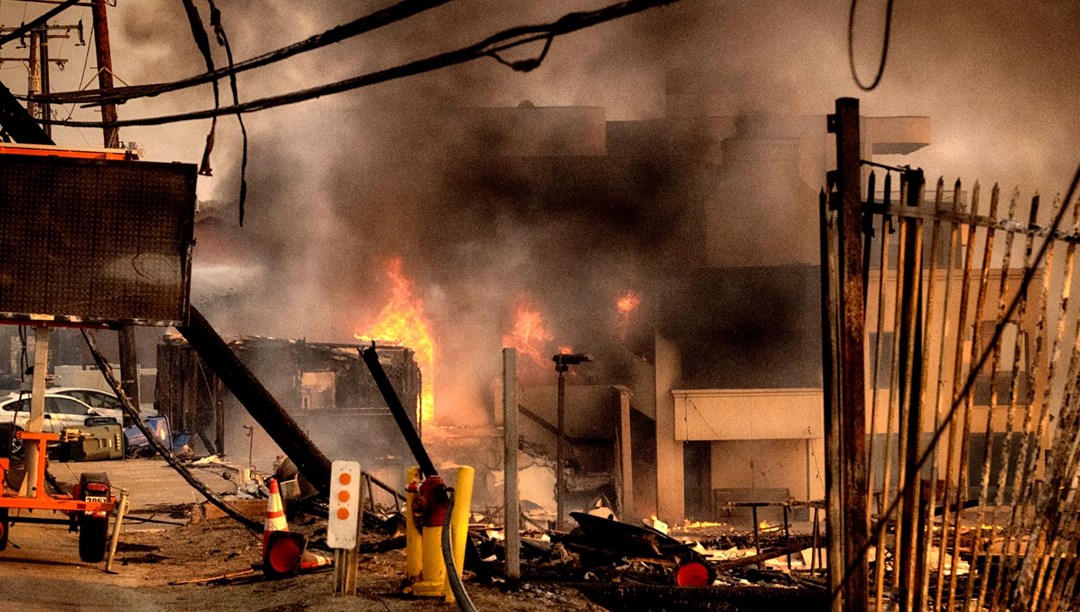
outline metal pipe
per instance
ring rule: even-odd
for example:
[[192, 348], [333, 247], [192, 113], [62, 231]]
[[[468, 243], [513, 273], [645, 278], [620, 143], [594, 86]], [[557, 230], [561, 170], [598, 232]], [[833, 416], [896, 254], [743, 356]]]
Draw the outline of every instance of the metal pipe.
[[379, 360], [378, 355], [373, 343], [371, 347], [361, 350], [361, 356], [371, 373], [382, 395], [420, 468], [421, 472], [424, 477], [436, 476], [437, 472], [414, 426], [384, 370]]
[[863, 550], [869, 535], [868, 527], [864, 352], [865, 316], [860, 232], [862, 227], [859, 100], [852, 98], [841, 98], [836, 101], [836, 113], [829, 118], [831, 131], [836, 134], [837, 189], [840, 200], [839, 221], [839, 306], [840, 318], [838, 350], [840, 408], [842, 417], [840, 427], [841, 477], [843, 501], [843, 574], [841, 587], [843, 608], [853, 610], [865, 610], [868, 606], [868, 587], [867, 564]]

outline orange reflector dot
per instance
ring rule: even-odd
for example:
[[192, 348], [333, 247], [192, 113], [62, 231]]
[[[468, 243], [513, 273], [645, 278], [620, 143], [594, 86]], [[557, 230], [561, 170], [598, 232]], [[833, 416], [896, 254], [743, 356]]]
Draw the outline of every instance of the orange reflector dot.
[[338, 508], [337, 515], [338, 519], [343, 520], [347, 520], [350, 514], [348, 508]]
[[348, 485], [351, 481], [351, 475], [348, 473], [341, 473], [339, 476], [339, 482], [343, 485]]
[[343, 503], [347, 503], [350, 498], [350, 493], [346, 490], [341, 490], [338, 495], [339, 500]]

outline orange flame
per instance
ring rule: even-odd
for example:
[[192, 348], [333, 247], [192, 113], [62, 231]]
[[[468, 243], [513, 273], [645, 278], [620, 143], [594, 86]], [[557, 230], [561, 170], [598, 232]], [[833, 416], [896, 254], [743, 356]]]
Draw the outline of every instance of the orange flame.
[[391, 259], [386, 273], [391, 286], [390, 300], [383, 308], [373, 323], [368, 325], [364, 334], [357, 333], [353, 336], [359, 340], [368, 341], [375, 340], [406, 347], [414, 351], [414, 355], [422, 376], [421, 407], [421, 418], [425, 423], [433, 418], [434, 392], [434, 363], [435, 345], [429, 330], [429, 324], [423, 313], [423, 305], [419, 298], [414, 297], [411, 281], [403, 274], [401, 258]]
[[544, 353], [546, 344], [553, 339], [553, 335], [545, 329], [541, 313], [523, 300], [517, 305], [513, 326], [510, 332], [503, 336], [503, 346], [514, 348], [520, 353], [529, 357], [540, 366], [546, 361]]

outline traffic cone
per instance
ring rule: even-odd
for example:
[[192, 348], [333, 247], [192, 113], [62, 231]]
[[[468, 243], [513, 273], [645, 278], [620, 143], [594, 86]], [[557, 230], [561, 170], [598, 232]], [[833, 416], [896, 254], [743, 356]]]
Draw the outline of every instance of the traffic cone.
[[274, 531], [288, 531], [288, 527], [278, 485], [276, 479], [271, 478], [269, 481], [269, 496], [264, 526], [264, 536], [263, 549], [265, 554], [269, 541], [270, 533]]
[[333, 563], [333, 559], [320, 554], [305, 550], [302, 555], [299, 567], [299, 571], [308, 571], [334, 564]]

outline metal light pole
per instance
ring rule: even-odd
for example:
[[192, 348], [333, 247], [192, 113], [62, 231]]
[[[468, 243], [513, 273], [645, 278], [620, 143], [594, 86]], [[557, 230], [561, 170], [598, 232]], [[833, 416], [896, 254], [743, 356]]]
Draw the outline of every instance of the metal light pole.
[[557, 392], [557, 448], [556, 471], [556, 503], [557, 507], [556, 530], [564, 531], [564, 502], [565, 492], [564, 457], [565, 437], [564, 432], [565, 394], [565, 373], [571, 366], [593, 361], [592, 356], [585, 354], [568, 354], [560, 353], [552, 357], [558, 377]]

